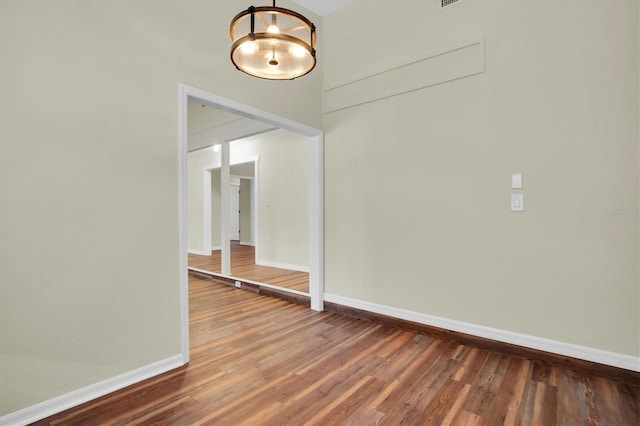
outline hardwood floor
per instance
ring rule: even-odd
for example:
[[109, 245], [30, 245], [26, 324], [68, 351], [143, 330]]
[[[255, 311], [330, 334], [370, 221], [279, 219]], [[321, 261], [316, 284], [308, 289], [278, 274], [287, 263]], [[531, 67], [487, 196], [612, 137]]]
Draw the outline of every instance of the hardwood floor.
[[187, 366], [35, 423], [39, 425], [166, 424], [184, 425], [207, 424], [234, 425], [332, 425], [408, 424], [507, 425], [636, 425], [640, 423], [639, 407], [640, 383], [626, 383], [552, 366], [546, 363], [467, 346], [423, 334], [327, 312], [318, 313], [301, 306], [190, 276], [191, 363]]
[[[305, 293], [309, 293], [309, 274], [307, 273], [257, 265], [255, 263], [255, 247], [251, 246], [241, 245], [236, 241], [231, 241], [231, 271], [232, 275], [238, 277], [258, 282], [265, 283], [289, 289], [300, 291]], [[216, 273], [221, 273], [221, 252], [218, 250], [213, 252], [211, 256], [202, 256], [193, 254], [189, 254], [188, 261], [188, 266]]]

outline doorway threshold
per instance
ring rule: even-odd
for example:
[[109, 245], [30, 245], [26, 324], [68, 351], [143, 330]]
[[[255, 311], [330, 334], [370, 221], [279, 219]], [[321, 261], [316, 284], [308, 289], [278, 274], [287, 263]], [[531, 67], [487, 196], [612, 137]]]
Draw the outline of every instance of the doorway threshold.
[[191, 267], [188, 267], [189, 274], [195, 276], [206, 279], [237, 288], [241, 290], [247, 291], [266, 296], [278, 298], [292, 303], [302, 305], [307, 307], [311, 306], [309, 294], [299, 291], [256, 281], [231, 275], [226, 275], [214, 272]]

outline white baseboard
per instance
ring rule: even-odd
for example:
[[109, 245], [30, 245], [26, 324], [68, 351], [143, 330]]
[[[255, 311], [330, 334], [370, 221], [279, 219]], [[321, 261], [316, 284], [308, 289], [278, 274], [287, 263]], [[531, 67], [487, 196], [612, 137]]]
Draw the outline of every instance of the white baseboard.
[[289, 270], [309, 273], [309, 267], [307, 266], [295, 265], [283, 263], [275, 262], [260, 260], [256, 260], [256, 265], [272, 267], [276, 268]]
[[210, 256], [212, 252], [208, 252], [204, 250], [190, 249], [188, 249], [188, 253], [191, 254], [199, 255], [204, 256]]
[[640, 372], [640, 357], [636, 357], [577, 345], [493, 328], [458, 321], [377, 304], [358, 300], [336, 295], [325, 293], [323, 297], [325, 301], [392, 317], [484, 338], [579, 359], [585, 360], [638, 372]]
[[[212, 246], [211, 248], [211, 252], [221, 250], [221, 246]], [[211, 255], [211, 253], [207, 254], [210, 255]]]
[[254, 246], [254, 243], [252, 242], [248, 242], [240, 241], [239, 244], [241, 245], [250, 246]]
[[13, 426], [29, 424], [113, 392], [131, 385], [180, 367], [185, 364], [181, 354], [154, 363], [89, 386], [82, 388], [10, 414], [0, 417], [0, 426], [9, 425]]

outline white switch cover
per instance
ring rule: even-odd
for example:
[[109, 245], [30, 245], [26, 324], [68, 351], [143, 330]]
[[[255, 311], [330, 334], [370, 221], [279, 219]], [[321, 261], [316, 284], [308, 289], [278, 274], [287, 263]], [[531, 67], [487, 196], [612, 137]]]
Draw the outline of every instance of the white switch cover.
[[511, 211], [524, 211], [524, 195], [522, 194], [512, 194], [511, 197]]
[[522, 174], [512, 174], [512, 189], [521, 189], [522, 187]]

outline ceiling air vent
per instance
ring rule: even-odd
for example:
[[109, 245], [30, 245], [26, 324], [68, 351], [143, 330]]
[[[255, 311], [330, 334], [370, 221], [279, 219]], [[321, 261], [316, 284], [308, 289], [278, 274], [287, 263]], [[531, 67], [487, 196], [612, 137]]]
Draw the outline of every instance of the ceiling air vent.
[[441, 8], [444, 8], [453, 4], [461, 0], [441, 0]]

